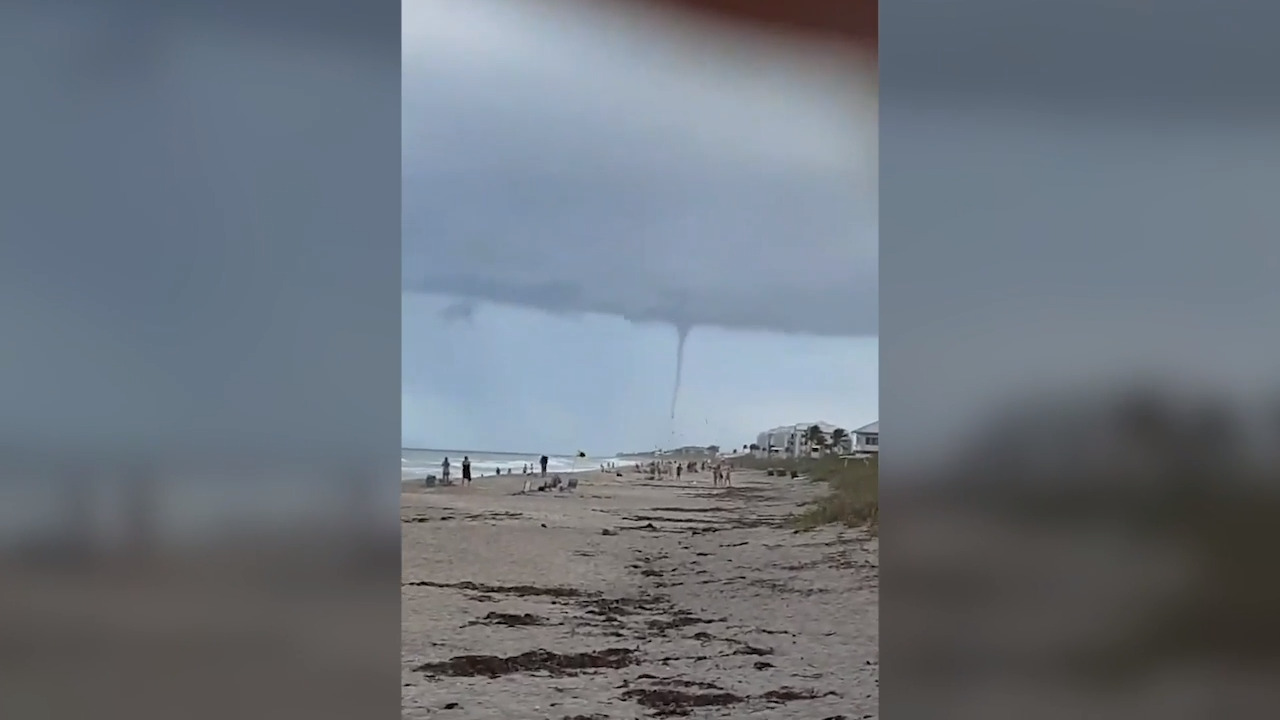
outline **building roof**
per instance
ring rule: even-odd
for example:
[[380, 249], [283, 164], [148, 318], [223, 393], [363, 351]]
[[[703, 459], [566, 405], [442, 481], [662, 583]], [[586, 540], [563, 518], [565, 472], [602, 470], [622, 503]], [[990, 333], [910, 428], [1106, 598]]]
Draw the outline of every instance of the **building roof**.
[[856, 434], [879, 434], [879, 421], [874, 422], [852, 431]]
[[829, 432], [837, 428], [833, 424], [822, 421], [807, 422], [797, 423], [793, 425], [783, 426], [775, 430], [782, 431], [789, 431], [794, 430], [802, 432], [807, 431], [809, 427], [816, 425], [824, 432]]

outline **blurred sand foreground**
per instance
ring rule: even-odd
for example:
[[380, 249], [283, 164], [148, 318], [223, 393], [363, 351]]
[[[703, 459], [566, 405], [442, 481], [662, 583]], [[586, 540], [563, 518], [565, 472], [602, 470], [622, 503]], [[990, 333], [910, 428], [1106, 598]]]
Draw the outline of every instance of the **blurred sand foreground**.
[[135, 720], [220, 720], [224, 718], [339, 720], [355, 717], [386, 717], [396, 709], [386, 650], [395, 637], [396, 593], [388, 593], [395, 570], [381, 561], [393, 550], [381, 547], [364, 562], [371, 570], [354, 573], [351, 560], [290, 546], [278, 539], [263, 539], [254, 548], [225, 548], [207, 556], [179, 555], [142, 560], [118, 557], [16, 560], [7, 556], [0, 564], [0, 718]]
[[711, 487], [709, 474], [693, 475], [694, 483], [654, 482], [626, 468], [621, 477], [601, 472], [580, 473], [576, 492], [518, 494], [523, 477], [480, 478], [473, 487], [408, 488], [402, 496], [402, 718], [635, 718], [687, 713], [706, 718], [878, 718], [878, 544], [863, 533], [838, 526], [800, 534], [778, 524], [823, 489], [819, 484], [739, 470], [730, 491]]

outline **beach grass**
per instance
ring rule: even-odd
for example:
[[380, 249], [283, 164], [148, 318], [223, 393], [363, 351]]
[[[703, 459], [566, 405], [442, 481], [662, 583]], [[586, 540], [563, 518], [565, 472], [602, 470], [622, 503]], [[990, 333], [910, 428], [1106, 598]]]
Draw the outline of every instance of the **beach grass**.
[[829, 491], [811, 507], [796, 517], [794, 521], [798, 529], [809, 529], [833, 523], [842, 523], [849, 527], [865, 527], [873, 534], [878, 533], [878, 459], [872, 458], [867, 461], [831, 458], [818, 461], [808, 474], [812, 480], [828, 482]]
[[849, 527], [865, 527], [873, 534], [878, 533], [878, 458], [858, 459], [846, 459], [833, 456], [814, 458], [783, 459], [775, 458], [740, 458], [734, 463], [755, 469], [782, 471], [789, 475], [793, 472], [816, 482], [827, 482], [828, 492], [792, 520], [797, 529], [807, 530], [834, 523], [841, 523]]

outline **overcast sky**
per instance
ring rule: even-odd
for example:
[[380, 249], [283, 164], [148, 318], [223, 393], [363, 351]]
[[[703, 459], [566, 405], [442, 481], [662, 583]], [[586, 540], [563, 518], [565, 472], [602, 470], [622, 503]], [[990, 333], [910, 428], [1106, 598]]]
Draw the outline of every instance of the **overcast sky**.
[[[407, 2], [404, 7], [403, 143], [404, 183], [403, 440], [411, 446], [601, 453], [694, 443], [742, 444], [776, 424], [816, 420], [854, 427], [877, 419], [878, 347], [875, 94], [844, 60], [784, 50], [757, 39], [706, 38], [692, 46], [648, 19], [560, 10], [556, 4], [478, 0], [463, 3]], [[691, 325], [676, 421], [669, 417], [676, 363], [677, 324]]]
[[[1192, 54], [1168, 27], [1160, 52], [1141, 56], [1169, 73], [1158, 86], [1112, 69], [1134, 53], [1129, 34], [1105, 24], [1106, 36], [1027, 40], [1026, 32], [1058, 25], [1015, 13], [999, 25], [971, 12], [940, 28], [919, 62], [913, 74], [965, 93], [886, 102], [884, 131], [858, 122], [864, 109], [847, 74], [786, 74], [732, 50], [695, 57], [606, 27], [593, 41], [542, 2], [411, 2], [428, 13], [405, 17], [404, 87], [379, 87], [387, 68], [354, 52], [333, 58], [300, 40], [175, 24], [153, 58], [83, 82], [75, 68], [102, 69], [85, 28], [34, 14], [55, 4], [4, 5], [0, 26], [24, 30], [0, 50], [9, 67], [8, 159], [28, 172], [3, 195], [0, 289], [2, 436], [82, 434], [292, 444], [307, 453], [336, 444], [377, 449], [396, 432], [385, 411], [404, 399], [404, 440], [416, 444], [605, 451], [666, 441], [676, 339], [672, 326], [625, 324], [617, 314], [681, 316], [694, 324], [676, 427], [693, 442], [731, 442], [770, 424], [816, 418], [851, 426], [875, 418], [878, 368], [868, 347], [883, 343], [885, 396], [899, 405], [888, 434], [913, 450], [969, 427], [1020, 388], [1162, 368], [1182, 385], [1217, 380], [1264, 398], [1275, 388], [1280, 208], [1272, 199], [1280, 160], [1274, 118], [1258, 112], [1265, 62], [1233, 74], [1259, 46], [1238, 38], [1271, 26], [1205, 23], [1203, 3], [1181, 18], [1217, 38]], [[400, 228], [394, 188], [370, 186], [398, 144], [385, 114], [404, 97], [405, 283], [416, 288], [501, 299], [561, 311], [557, 316], [480, 302], [470, 324], [443, 324], [445, 301], [389, 287], [401, 249], [349, 239], [391, 237]], [[880, 258], [873, 162], [876, 135], [883, 143], [887, 246]], [[1091, 79], [1071, 92], [1044, 79], [1078, 65], [1077, 47], [1090, 47]], [[1121, 114], [1078, 93], [1141, 83]], [[386, 355], [403, 300], [403, 378]], [[752, 322], [779, 330], [793, 323], [827, 336], [718, 330]], [[1009, 66], [1008, 46], [1037, 49], [1041, 62]], [[876, 277], [880, 265], [887, 280], [881, 338]], [[26, 69], [67, 67], [67, 83]], [[617, 310], [611, 317], [579, 313], [596, 305]], [[1131, 23], [1174, 22], [1159, 12]], [[517, 333], [546, 340], [518, 348]], [[995, 77], [1009, 90], [983, 95]]]
[[593, 455], [692, 444], [740, 445], [754, 441], [756, 432], [786, 422], [824, 420], [851, 428], [876, 420], [878, 404], [878, 341], [874, 338], [803, 337], [775, 333], [696, 328], [687, 341], [682, 387], [675, 421], [670, 420], [669, 406], [675, 370], [676, 332], [667, 325], [631, 323], [613, 316], [556, 317], [536, 310], [490, 305], [482, 306], [469, 322], [450, 322], [439, 315], [450, 300], [437, 296], [405, 295], [403, 319], [403, 433], [406, 446], [564, 453], [581, 449]]

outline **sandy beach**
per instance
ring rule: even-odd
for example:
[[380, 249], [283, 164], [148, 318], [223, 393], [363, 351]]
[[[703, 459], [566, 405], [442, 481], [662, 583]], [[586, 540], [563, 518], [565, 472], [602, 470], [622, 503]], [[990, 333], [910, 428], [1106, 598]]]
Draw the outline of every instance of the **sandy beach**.
[[407, 488], [402, 495], [402, 717], [602, 720], [683, 715], [702, 718], [870, 719], [878, 717], [878, 545], [862, 531], [835, 526], [797, 534], [781, 522], [824, 489], [820, 484], [739, 470], [732, 489], [713, 488], [707, 473], [675, 481], [652, 481], [626, 468], [621, 477], [597, 471], [576, 474], [580, 484], [575, 492], [519, 494], [523, 476], [479, 478], [472, 487]]

